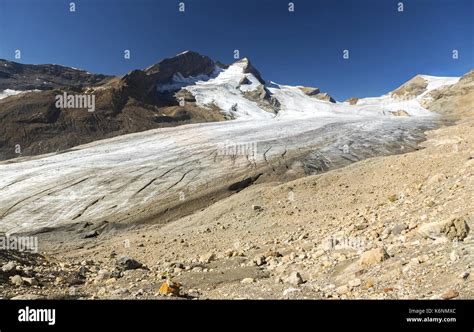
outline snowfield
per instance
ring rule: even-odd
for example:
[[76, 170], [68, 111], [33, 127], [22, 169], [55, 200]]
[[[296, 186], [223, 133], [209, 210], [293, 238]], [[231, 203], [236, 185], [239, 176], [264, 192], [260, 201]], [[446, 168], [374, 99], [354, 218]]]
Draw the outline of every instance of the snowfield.
[[[252, 169], [289, 152], [307, 150], [303, 161], [308, 172], [320, 171], [340, 158], [354, 161], [374, 155], [391, 153], [385, 146], [409, 144], [420, 138], [419, 131], [431, 125], [434, 115], [419, 105], [424, 96], [409, 100], [398, 100], [386, 95], [376, 98], [360, 99], [357, 105], [322, 101], [308, 96], [296, 87], [268, 83], [267, 88], [281, 104], [281, 110], [276, 114], [261, 109], [256, 103], [244, 97], [242, 92], [257, 89], [260, 83], [251, 73], [245, 73], [242, 63], [237, 63], [224, 70], [216, 71], [214, 77], [187, 78], [177, 75], [174, 83], [188, 90], [195, 96], [197, 103], [203, 106], [214, 104], [237, 119], [230, 121], [196, 124], [154, 130], [121, 136], [76, 147], [67, 152], [30, 158], [16, 162], [0, 162], [0, 231], [11, 233], [35, 230], [44, 227], [53, 227], [79, 222], [119, 221], [131, 211], [141, 211], [143, 218], [149, 217], [149, 209], [171, 201], [177, 201], [200, 190], [233, 178], [237, 174], [251, 174]], [[225, 142], [237, 145], [252, 143], [257, 146], [256, 159], [224, 153], [220, 149]], [[426, 76], [429, 91], [444, 85], [456, 83], [458, 78], [439, 78]], [[395, 117], [390, 112], [404, 109], [410, 117]], [[251, 84], [238, 85], [244, 75]]]

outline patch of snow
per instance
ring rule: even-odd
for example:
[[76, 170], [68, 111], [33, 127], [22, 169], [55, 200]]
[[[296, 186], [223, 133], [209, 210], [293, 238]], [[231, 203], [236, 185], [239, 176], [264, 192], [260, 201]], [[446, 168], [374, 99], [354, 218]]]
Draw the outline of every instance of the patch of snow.
[[0, 99], [2, 99], [6, 98], [10, 96], [17, 95], [22, 93], [31, 92], [35, 92], [42, 91], [37, 89], [31, 90], [25, 90], [21, 91], [19, 90], [5, 89], [7, 90], [0, 91]]
[[7, 97], [19, 94], [26, 91], [21, 91], [9, 89], [7, 89], [0, 92], [0, 99], [3, 99]]
[[440, 77], [425, 75], [419, 75], [428, 82], [428, 84], [425, 92], [421, 94], [418, 98], [422, 98], [427, 94], [434, 90], [438, 89], [442, 87], [450, 85], [455, 84], [460, 80], [460, 77]]
[[190, 52], [189, 50], [186, 50], [182, 52], [175, 55], [177, 56], [186, 54]]

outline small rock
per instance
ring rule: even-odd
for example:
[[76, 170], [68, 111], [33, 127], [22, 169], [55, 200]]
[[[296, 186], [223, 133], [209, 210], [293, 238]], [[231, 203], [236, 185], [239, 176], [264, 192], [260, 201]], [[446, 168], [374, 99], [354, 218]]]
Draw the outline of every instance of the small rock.
[[98, 281], [100, 281], [108, 279], [111, 277], [111, 273], [109, 271], [105, 270], [99, 270], [95, 279]]
[[349, 287], [347, 285], [344, 285], [340, 286], [336, 288], [336, 292], [340, 295], [343, 295], [348, 293], [349, 291]]
[[374, 279], [372, 278], [368, 278], [365, 282], [364, 287], [367, 289], [374, 287], [375, 283]]
[[10, 278], [11, 283], [17, 286], [19, 286], [23, 285], [24, 282], [22, 277], [20, 275], [16, 275]]
[[464, 280], [468, 278], [470, 274], [468, 271], [466, 271], [462, 272], [459, 276], [459, 278]]
[[441, 297], [443, 300], [447, 300], [455, 298], [459, 296], [459, 292], [455, 290], [451, 289], [450, 289], [441, 294]]
[[241, 283], [244, 284], [250, 284], [256, 281], [252, 278], [243, 278], [245, 279], [241, 280]]
[[39, 283], [37, 279], [33, 278], [22, 278], [24, 282], [30, 286], [37, 286]]
[[72, 286], [73, 287], [69, 287], [68, 292], [70, 296], [76, 296], [77, 292], [77, 291], [76, 287]]
[[460, 218], [455, 218], [445, 223], [445, 226], [444, 230], [447, 237], [450, 241], [452, 241], [456, 240], [460, 241], [467, 237], [467, 236], [469, 232], [469, 228], [465, 220]]
[[287, 296], [293, 293], [299, 292], [302, 290], [295, 288], [287, 288], [289, 289], [285, 289], [283, 292], [283, 296]]
[[1, 269], [3, 272], [8, 273], [14, 272], [16, 268], [16, 263], [13, 261], [9, 261], [9, 262], [3, 265]]
[[457, 250], [453, 250], [453, 252], [452, 250], [449, 256], [450, 260], [453, 262], [457, 261], [459, 258], [459, 256], [457, 252], [455, 251]]
[[426, 254], [422, 255], [421, 255], [417, 257], [418, 263], [424, 263], [429, 261], [429, 256]]
[[265, 256], [260, 255], [260, 256], [255, 257], [253, 261], [257, 266], [260, 266], [265, 264], [266, 263], [266, 259]]
[[98, 290], [97, 295], [100, 296], [104, 296], [107, 292], [106, 288], [104, 287], [102, 287]]
[[100, 234], [95, 230], [93, 231], [91, 231], [84, 234], [84, 238], [86, 239], [89, 238], [93, 238], [98, 236]]
[[361, 276], [367, 271], [364, 269], [360, 269], [362, 270], [357, 270], [354, 274], [356, 277]]
[[391, 234], [396, 235], [400, 235], [403, 231], [407, 229], [409, 227], [406, 224], [402, 223], [394, 226], [391, 230]]
[[117, 260], [117, 267], [118, 267], [124, 270], [132, 270], [142, 268], [143, 266], [141, 263], [131, 257], [125, 256], [126, 257], [122, 257]]
[[389, 201], [393, 203], [394, 202], [398, 200], [398, 196], [394, 194], [393, 194], [389, 196], [388, 199]]
[[272, 250], [270, 250], [266, 252], [264, 256], [267, 257], [273, 257], [277, 258], [278, 257], [282, 257], [282, 254], [280, 252]]
[[89, 272], [89, 271], [85, 266], [81, 266], [79, 269], [78, 274], [84, 277], [85, 277], [87, 272]]
[[300, 274], [301, 273], [294, 271], [296, 272], [292, 272], [288, 277], [284, 279], [284, 282], [290, 284], [297, 286], [304, 283], [304, 281]]
[[199, 258], [199, 262], [204, 263], [209, 263], [215, 260], [215, 254], [213, 253], [208, 253], [204, 255], [203, 255]]
[[359, 287], [361, 284], [361, 279], [357, 278], [353, 279], [348, 282], [348, 286], [353, 288], [355, 287]]
[[116, 283], [117, 279], [115, 278], [110, 278], [106, 280], [105, 284], [108, 285], [115, 283]]
[[158, 291], [159, 294], [164, 295], [169, 295], [178, 296], [180, 291], [181, 285], [180, 283], [174, 282], [168, 279], [161, 285]]
[[94, 264], [94, 261], [90, 259], [86, 260], [85, 260], [81, 262], [81, 266], [90, 266]]
[[252, 205], [252, 209], [255, 211], [259, 212], [263, 211], [263, 208], [261, 206], [257, 205]]
[[66, 278], [65, 281], [69, 286], [72, 286], [84, 284], [86, 280], [86, 278], [82, 275], [78, 273], [74, 273]]
[[386, 249], [380, 248], [374, 248], [376, 249], [369, 250], [363, 253], [361, 256], [359, 263], [363, 266], [371, 266], [379, 263], [389, 258], [389, 256], [385, 250]]

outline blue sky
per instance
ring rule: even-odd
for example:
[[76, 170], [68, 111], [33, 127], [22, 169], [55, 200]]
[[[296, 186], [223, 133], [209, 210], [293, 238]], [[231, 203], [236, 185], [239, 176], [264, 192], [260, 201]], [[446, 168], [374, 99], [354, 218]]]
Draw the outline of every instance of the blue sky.
[[[238, 49], [241, 55], [249, 57], [265, 78], [284, 84], [314, 86], [328, 92], [339, 100], [354, 96], [362, 97], [379, 95], [391, 90], [416, 74], [447, 76], [458, 76], [474, 68], [474, 0], [294, 0], [295, 12], [288, 12], [288, 0], [181, 0], [186, 5], [184, 14], [178, 11], [178, 0], [0, 0], [0, 58], [26, 63], [53, 63], [76, 67], [99, 73], [121, 75], [133, 69], [144, 68], [162, 59], [188, 49], [197, 51], [225, 63], [233, 62], [233, 50]], [[22, 51], [21, 61], [13, 59], [16, 48]], [[131, 59], [125, 60], [122, 53], [126, 49], [131, 50]], [[76, 2], [76, 13], [69, 12], [70, 1]], [[459, 60], [452, 59], [453, 48], [459, 51]], [[397, 12], [398, 2], [404, 2], [404, 12]], [[350, 59], [344, 60], [342, 54], [345, 49], [349, 50]]]

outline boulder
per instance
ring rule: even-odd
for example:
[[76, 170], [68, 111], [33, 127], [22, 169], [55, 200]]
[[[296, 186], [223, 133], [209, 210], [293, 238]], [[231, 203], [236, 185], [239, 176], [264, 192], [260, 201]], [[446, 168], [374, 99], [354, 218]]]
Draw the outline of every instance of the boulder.
[[361, 266], [370, 266], [375, 265], [389, 258], [389, 256], [385, 250], [386, 249], [380, 248], [374, 248], [376, 249], [369, 250], [365, 252], [362, 254], [359, 262]]
[[284, 279], [284, 282], [292, 285], [297, 286], [304, 283], [304, 281], [299, 272], [293, 271], [288, 277]]
[[141, 263], [134, 259], [130, 257], [126, 256], [119, 258], [116, 263], [117, 267], [123, 270], [131, 270], [138, 269], [143, 267], [142, 263]]
[[435, 240], [444, 237], [451, 241], [458, 240], [458, 241], [462, 240], [466, 237], [469, 232], [469, 228], [466, 222], [463, 218], [452, 218], [447, 221], [426, 223], [419, 226], [417, 230], [419, 235], [425, 238], [429, 238]]
[[159, 294], [164, 295], [169, 295], [178, 296], [180, 291], [181, 285], [180, 283], [174, 282], [168, 279], [161, 285], [158, 291]]

